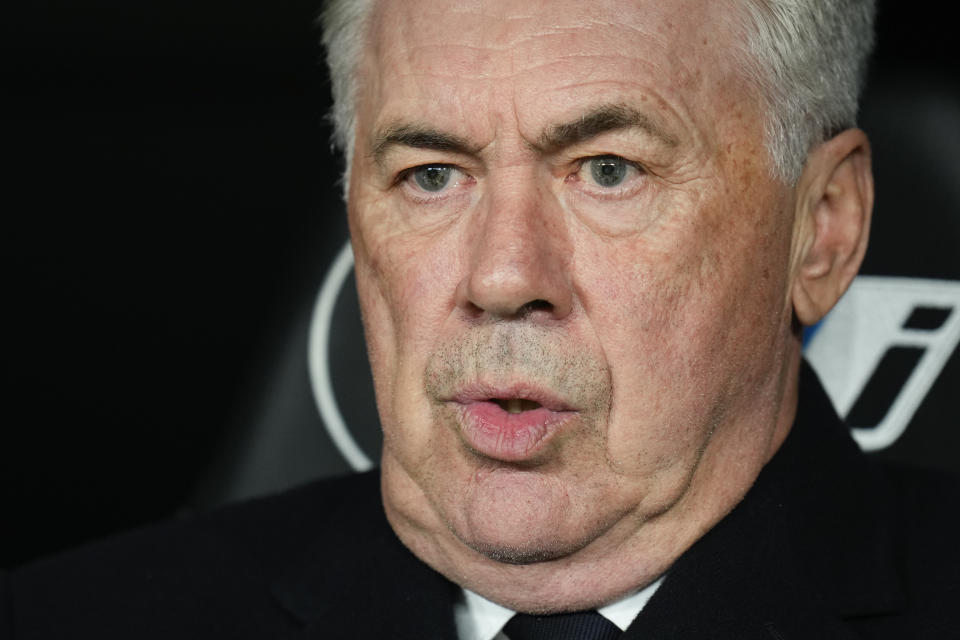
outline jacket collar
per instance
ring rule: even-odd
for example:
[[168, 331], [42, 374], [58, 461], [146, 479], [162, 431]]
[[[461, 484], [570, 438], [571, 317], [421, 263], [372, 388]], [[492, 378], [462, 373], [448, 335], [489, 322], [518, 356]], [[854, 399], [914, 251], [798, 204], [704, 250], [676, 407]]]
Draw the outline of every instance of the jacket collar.
[[362, 479], [362, 487], [345, 498], [327, 521], [326, 529], [317, 536], [317, 542], [300, 555], [273, 584], [272, 593], [284, 608], [303, 623], [307, 637], [328, 638], [387, 638], [427, 640], [453, 640], [456, 636], [453, 615], [453, 602], [460, 589], [419, 560], [397, 539], [385, 517], [379, 493], [379, 474], [375, 472]]

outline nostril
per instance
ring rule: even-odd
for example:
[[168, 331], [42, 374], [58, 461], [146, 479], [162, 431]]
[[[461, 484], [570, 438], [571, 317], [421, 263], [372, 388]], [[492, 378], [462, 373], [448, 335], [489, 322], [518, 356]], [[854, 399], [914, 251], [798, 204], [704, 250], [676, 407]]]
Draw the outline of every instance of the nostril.
[[517, 311], [517, 315], [523, 315], [537, 311], [552, 311], [555, 305], [543, 299], [536, 299], [521, 306]]

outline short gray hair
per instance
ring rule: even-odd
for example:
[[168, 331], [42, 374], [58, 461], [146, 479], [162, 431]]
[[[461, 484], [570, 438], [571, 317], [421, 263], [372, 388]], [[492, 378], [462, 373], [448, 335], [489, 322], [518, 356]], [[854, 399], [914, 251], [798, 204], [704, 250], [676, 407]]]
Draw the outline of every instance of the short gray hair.
[[800, 178], [809, 150], [843, 130], [856, 125], [859, 100], [865, 83], [868, 60], [874, 44], [875, 0], [744, 0], [744, 37], [741, 64], [748, 79], [753, 82], [766, 109], [765, 136], [774, 176], [788, 183], [794, 183]]
[[[798, 180], [810, 149], [843, 129], [855, 126], [859, 100], [874, 39], [875, 0], [740, 0], [745, 8], [740, 17], [744, 36], [738, 58], [746, 77], [755, 87], [766, 110], [765, 139], [774, 177], [791, 184]], [[330, 117], [333, 127], [333, 142], [344, 154], [348, 176], [353, 153], [358, 66], [367, 43], [369, 19], [375, 0], [328, 0], [321, 17], [322, 35], [331, 81], [333, 104]]]
[[345, 154], [345, 183], [350, 170], [353, 152], [356, 112], [357, 76], [364, 49], [367, 45], [369, 19], [375, 0], [328, 0], [320, 17], [322, 32], [322, 43], [326, 51], [326, 59], [331, 83], [332, 107], [328, 116], [333, 128], [332, 143]]

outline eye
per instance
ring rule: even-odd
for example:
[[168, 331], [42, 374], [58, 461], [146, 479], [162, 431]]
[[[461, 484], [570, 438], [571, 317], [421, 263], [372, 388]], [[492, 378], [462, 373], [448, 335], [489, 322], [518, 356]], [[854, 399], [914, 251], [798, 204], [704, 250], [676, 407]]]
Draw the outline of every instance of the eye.
[[410, 174], [418, 187], [427, 192], [434, 193], [444, 190], [450, 183], [454, 175], [455, 169], [449, 165], [441, 165], [426, 165], [414, 168]]
[[452, 197], [466, 194], [465, 189], [475, 183], [475, 179], [459, 167], [452, 164], [436, 163], [414, 166], [400, 172], [394, 183], [403, 187], [403, 191], [412, 201], [423, 204], [444, 201]]
[[584, 165], [589, 171], [590, 177], [595, 184], [601, 187], [610, 188], [619, 186], [625, 181], [631, 170], [636, 170], [635, 166], [618, 156], [599, 156], [587, 159]]

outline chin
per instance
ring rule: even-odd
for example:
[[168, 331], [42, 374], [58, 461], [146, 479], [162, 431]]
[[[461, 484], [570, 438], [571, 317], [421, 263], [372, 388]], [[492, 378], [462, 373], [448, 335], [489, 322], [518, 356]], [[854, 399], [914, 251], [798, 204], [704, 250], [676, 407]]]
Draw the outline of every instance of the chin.
[[552, 561], [575, 554], [604, 533], [616, 520], [619, 513], [593, 513], [578, 500], [571, 501], [570, 491], [555, 479], [527, 473], [502, 473], [473, 486], [468, 498], [455, 505], [449, 505], [447, 525], [460, 542], [489, 559], [505, 564], [524, 565]]
[[513, 546], [501, 544], [480, 544], [463, 541], [469, 547], [491, 560], [505, 564], [518, 565], [528, 565], [552, 561], [571, 555], [581, 549], [586, 544], [563, 545], [558, 543], [526, 544], [519, 546]]

